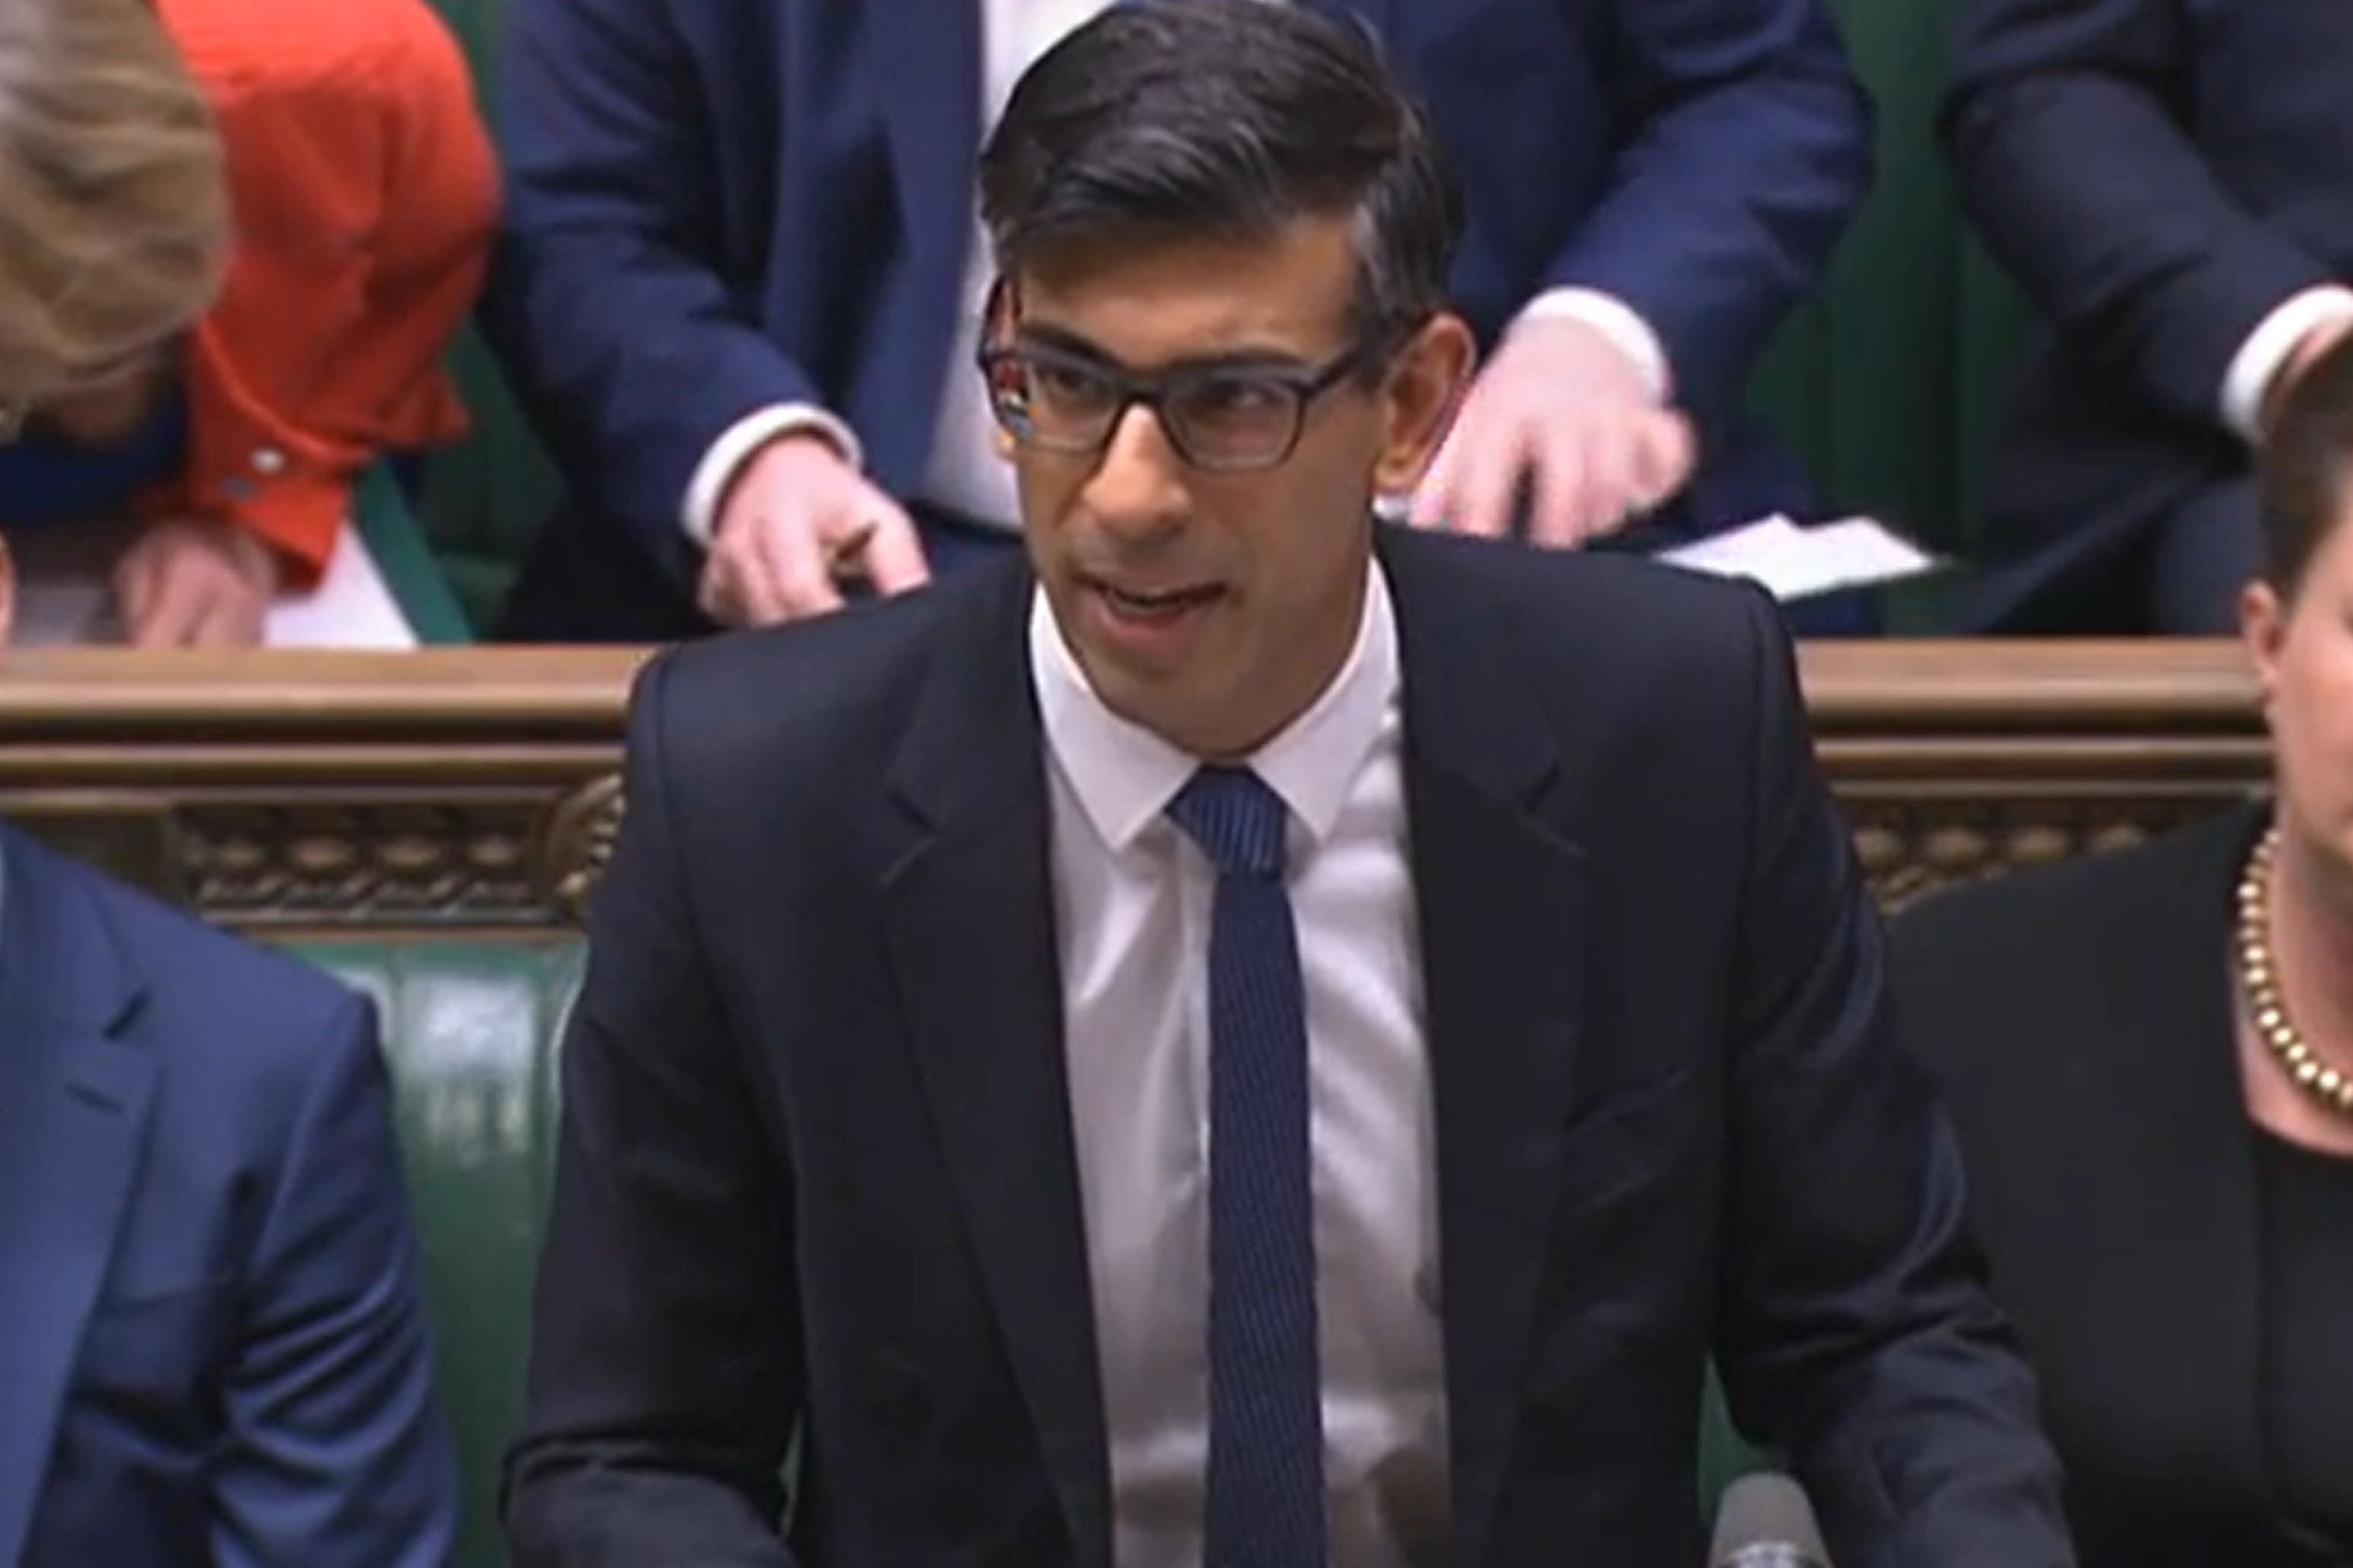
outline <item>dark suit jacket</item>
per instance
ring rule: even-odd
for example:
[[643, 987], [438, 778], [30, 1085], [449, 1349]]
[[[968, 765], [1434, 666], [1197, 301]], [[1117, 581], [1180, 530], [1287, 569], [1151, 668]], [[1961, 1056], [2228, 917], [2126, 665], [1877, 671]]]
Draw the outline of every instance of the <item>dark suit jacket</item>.
[[2045, 585], [2111, 561], [2194, 489], [2247, 471], [2245, 445], [2219, 425], [2219, 398], [2230, 359], [2270, 310], [2306, 286], [2353, 279], [2353, 117], [2345, 113], [2344, 83], [2353, 73], [2353, 8], [2333, 0], [1965, 0], [1944, 135], [1966, 210], [2052, 330], [2023, 377], [2014, 418], [1990, 480], [1986, 541], [1993, 566], [1971, 612], [1985, 622], [2018, 613]]
[[[979, 103], [978, 0], [515, 0], [501, 89], [511, 199], [484, 321], [572, 490], [572, 509], [544, 537], [513, 607], [518, 634], [655, 637], [694, 628], [690, 553], [678, 517], [693, 468], [727, 426], [769, 403], [819, 402], [858, 430], [879, 484], [904, 496], [922, 480], [970, 244]], [[1464, 177], [1470, 227], [1452, 280], [1461, 307], [1484, 336], [1548, 286], [1583, 284], [1624, 299], [1661, 334], [1682, 400], [1704, 423], [1706, 460], [1690, 516], [1711, 524], [1807, 504], [1802, 476], [1738, 411], [1749, 363], [1786, 306], [1813, 283], [1869, 178], [1868, 111], [1821, 0], [1303, 0], [1320, 10], [1368, 18], [1433, 116]]]
[[2235, 1056], [2227, 946], [2234, 884], [2262, 818], [2237, 811], [2138, 849], [2021, 874], [1930, 901], [1894, 922], [1893, 972], [1900, 1037], [1940, 1075], [1969, 1166], [1974, 1205], [2003, 1305], [2014, 1314], [2041, 1375], [2050, 1429], [2069, 1471], [2072, 1513], [2086, 1568], [2345, 1568], [2353, 1552], [2307, 1540], [2275, 1517], [2259, 1426], [2260, 1229], [2253, 1149]]
[[362, 1001], [293, 962], [245, 945], [136, 896], [10, 832], [0, 831], [0, 1563], [61, 1568], [97, 1564], [439, 1568], [457, 1524], [457, 1477], [435, 1402], [428, 1341], [372, 1016]]
[[[1878, 924], [1810, 760], [1788, 645], [1762, 595], [1617, 558], [1547, 556], [1431, 535], [1394, 535], [1382, 544], [1401, 630], [1407, 784], [1434, 1089], [1454, 1563], [1649, 1567], [1698, 1561], [1694, 1431], [1704, 1362], [1712, 1348], [1744, 1428], [1791, 1450], [1845, 1568], [2066, 1564], [2055, 1468], [2031, 1423], [2032, 1390], [1956, 1229], [1964, 1205], [1956, 1152], [1918, 1074], [1882, 1028]], [[803, 1471], [789, 1532], [805, 1563], [1106, 1563], [1112, 1500], [1061, 1046], [1043, 747], [1027, 662], [1028, 577], [1011, 562], [906, 599], [668, 656], [644, 678], [632, 719], [628, 818], [596, 910], [589, 972], [565, 1044], [565, 1116], [522, 1442], [510, 1471], [509, 1529], [522, 1564], [777, 1564], [778, 1468], [797, 1428]]]

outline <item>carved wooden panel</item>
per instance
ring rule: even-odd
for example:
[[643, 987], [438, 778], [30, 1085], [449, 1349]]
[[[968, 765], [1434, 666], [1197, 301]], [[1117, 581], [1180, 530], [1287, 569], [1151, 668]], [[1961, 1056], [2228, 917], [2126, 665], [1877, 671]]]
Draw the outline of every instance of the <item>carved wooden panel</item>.
[[0, 811], [64, 847], [228, 924], [258, 931], [444, 928], [542, 929], [575, 923], [618, 826], [621, 711], [640, 652], [466, 649], [393, 656], [266, 655], [144, 657], [118, 652], [19, 653], [0, 663]]
[[[143, 656], [115, 651], [17, 653], [0, 659], [0, 811], [70, 849], [231, 924], [256, 931], [552, 928], [575, 922], [619, 827], [621, 714], [638, 651], [479, 649], [396, 655]], [[1875, 889], [1891, 905], [1956, 881], [2129, 841], [2241, 800], [2266, 778], [2268, 749], [2249, 677], [2227, 643], [1916, 643], [1823, 645], [1803, 650], [1802, 671], [1822, 764], [1854, 826], [1858, 854]]]

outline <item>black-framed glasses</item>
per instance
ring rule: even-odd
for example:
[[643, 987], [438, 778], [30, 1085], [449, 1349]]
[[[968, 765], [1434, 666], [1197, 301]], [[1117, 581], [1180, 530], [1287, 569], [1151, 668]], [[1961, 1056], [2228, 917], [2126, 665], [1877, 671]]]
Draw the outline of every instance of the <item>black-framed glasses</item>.
[[1382, 344], [1368, 339], [1319, 366], [1239, 362], [1185, 365], [1154, 374], [1135, 374], [1085, 354], [1044, 345], [1015, 344], [986, 348], [977, 357], [995, 417], [1016, 442], [1037, 450], [1090, 457], [1105, 449], [1129, 409], [1141, 404], [1153, 411], [1172, 445], [1185, 462], [1208, 472], [1232, 473], [1269, 470], [1286, 462], [1301, 438], [1307, 412], [1317, 398], [1373, 361]]

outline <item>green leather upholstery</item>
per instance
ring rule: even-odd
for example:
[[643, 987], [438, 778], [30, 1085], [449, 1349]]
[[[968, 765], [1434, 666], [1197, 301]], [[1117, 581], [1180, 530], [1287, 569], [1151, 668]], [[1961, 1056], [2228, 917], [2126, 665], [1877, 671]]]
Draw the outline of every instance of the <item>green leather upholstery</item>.
[[2030, 322], [2024, 303], [1964, 226], [1934, 138], [1955, 0], [1891, 5], [1883, 0], [1834, 0], [1855, 66], [1878, 106], [1878, 186], [1838, 253], [1822, 296], [1795, 313], [1752, 382], [1752, 404], [1796, 447], [1837, 507], [1877, 515], [1926, 542], [1949, 550], [1966, 548], [1992, 431], [2000, 415]]
[[457, 1568], [494, 1568], [507, 1561], [495, 1531], [499, 1460], [519, 1416], [532, 1277], [552, 1171], [556, 1107], [554, 1058], [563, 1016], [578, 983], [583, 944], [572, 938], [522, 938], [501, 942], [454, 940], [318, 942], [296, 950], [375, 999], [379, 1010], [438, 1345], [443, 1394], [464, 1473], [466, 1510]]
[[386, 465], [379, 464], [364, 476], [353, 494], [352, 510], [357, 532], [409, 626], [424, 646], [462, 644], [473, 640], [472, 623], [455, 597], [425, 531]]

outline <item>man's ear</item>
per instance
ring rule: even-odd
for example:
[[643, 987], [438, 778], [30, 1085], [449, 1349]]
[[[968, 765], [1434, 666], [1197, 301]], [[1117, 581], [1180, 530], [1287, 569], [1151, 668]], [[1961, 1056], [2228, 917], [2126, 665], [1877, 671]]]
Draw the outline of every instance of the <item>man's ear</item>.
[[1414, 489], [1442, 444], [1471, 378], [1477, 356], [1475, 339], [1466, 322], [1451, 312], [1441, 312], [1422, 327], [1394, 357], [1382, 387], [1382, 445], [1374, 477], [1377, 494], [1402, 494]]

